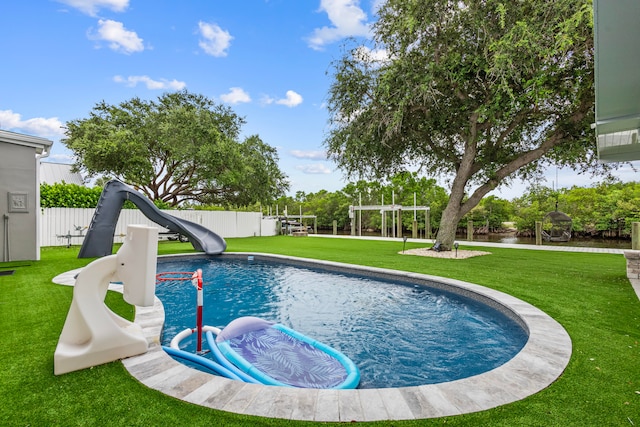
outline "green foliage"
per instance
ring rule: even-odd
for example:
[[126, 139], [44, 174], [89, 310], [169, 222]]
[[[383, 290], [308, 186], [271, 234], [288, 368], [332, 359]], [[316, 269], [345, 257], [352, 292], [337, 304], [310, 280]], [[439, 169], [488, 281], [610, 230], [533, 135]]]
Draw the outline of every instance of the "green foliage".
[[530, 188], [528, 193], [512, 201], [514, 212], [513, 218], [518, 231], [524, 234], [532, 234], [535, 229], [535, 221], [542, 221], [546, 214], [557, 209], [571, 217], [572, 221], [573, 233], [580, 236], [603, 237], [630, 237], [632, 223], [640, 221], [640, 183], [636, 182], [624, 183], [601, 183], [591, 187], [572, 187], [568, 189], [562, 189], [556, 192], [546, 187], [535, 186]]
[[160, 96], [157, 101], [146, 101], [136, 98], [113, 106], [102, 101], [95, 105], [88, 118], [69, 121], [66, 125], [66, 138], [61, 141], [74, 153], [77, 160], [75, 166], [91, 176], [102, 174], [112, 176], [137, 188], [152, 200], [159, 200], [174, 207], [183, 202], [247, 205], [258, 201], [269, 202], [289, 188], [286, 177], [277, 166], [277, 152], [254, 135], [243, 141], [238, 140], [244, 120], [230, 109], [203, 96], [181, 91]]
[[542, 221], [543, 217], [549, 212], [555, 209], [555, 203], [559, 195], [555, 193], [549, 188], [542, 186], [531, 186], [528, 193], [519, 198], [513, 199], [514, 211], [514, 222], [516, 227], [521, 233], [526, 232], [533, 233], [535, 230], [535, 221]]
[[172, 206], [168, 203], [158, 199], [157, 199], [153, 201], [154, 205], [159, 209], [172, 209]]
[[[41, 208], [96, 208], [102, 192], [102, 187], [98, 186], [91, 188], [74, 184], [68, 184], [62, 183], [48, 184], [44, 183], [40, 185], [40, 202]], [[160, 200], [155, 200], [154, 203], [159, 209], [170, 209], [170, 205]], [[131, 201], [126, 200], [123, 205], [123, 209], [138, 209]]]
[[[298, 192], [294, 197], [280, 197], [276, 202], [279, 214], [283, 216], [285, 207], [290, 215], [298, 215], [302, 208], [302, 215], [317, 215], [317, 226], [322, 229], [331, 229], [335, 219], [339, 230], [349, 229], [351, 222], [349, 215], [349, 205], [400, 205], [410, 207], [414, 207], [414, 193], [416, 197], [415, 203], [419, 206], [429, 206], [431, 227], [437, 229], [442, 215], [442, 211], [448, 200], [445, 189], [437, 185], [435, 179], [419, 178], [417, 173], [401, 172], [390, 178], [388, 182], [384, 184], [378, 181], [366, 181], [362, 180], [348, 183], [341, 191], [331, 192], [324, 190], [315, 193]], [[362, 229], [380, 230], [382, 225], [382, 217], [379, 211], [362, 211]], [[402, 218], [404, 229], [411, 229], [413, 222], [413, 211], [405, 211]], [[425, 219], [425, 211], [418, 211], [416, 217], [419, 229], [424, 231]], [[391, 227], [390, 213], [387, 213], [387, 227]], [[276, 215], [276, 209], [272, 206], [271, 214]]]
[[513, 206], [509, 201], [493, 196], [489, 196], [482, 199], [480, 203], [466, 215], [462, 219], [460, 226], [466, 227], [467, 221], [472, 220], [475, 228], [482, 227], [487, 227], [489, 232], [502, 228], [502, 224], [510, 220], [514, 212]]
[[281, 195], [288, 186], [285, 175], [279, 170], [277, 150], [262, 141], [257, 134], [248, 137], [237, 146], [239, 156], [235, 164], [229, 166], [222, 174], [208, 181], [207, 188], [196, 201], [206, 205], [223, 205], [227, 207], [243, 207], [258, 203], [269, 203]]
[[575, 224], [573, 229], [586, 235], [610, 237], [629, 236], [631, 232], [631, 223], [640, 221], [640, 183], [626, 183], [600, 184], [591, 188], [581, 188], [573, 187], [567, 191], [564, 197], [567, 212], [572, 218]]
[[[91, 188], [74, 184], [68, 184], [62, 183], [48, 184], [44, 183], [40, 185], [40, 202], [41, 208], [96, 208], [102, 192], [103, 188], [99, 186], [95, 186]], [[169, 204], [160, 200], [155, 200], [154, 203], [159, 209], [171, 209]], [[123, 205], [123, 209], [137, 209], [136, 205], [127, 199]]]
[[[548, 187], [532, 185], [523, 196], [509, 201], [493, 196], [486, 197], [458, 223], [457, 228], [466, 229], [468, 219], [472, 220], [475, 228], [488, 227], [490, 232], [500, 229], [504, 222], [512, 221], [521, 235], [534, 235], [536, 221], [542, 221], [546, 214], [557, 209], [569, 215], [573, 222], [573, 234], [586, 237], [630, 237], [631, 223], [640, 221], [640, 183], [633, 182], [629, 183], [608, 182], [589, 187], [574, 187], [555, 191]], [[314, 193], [299, 192], [294, 196], [280, 197], [276, 203], [279, 215], [284, 215], [285, 207], [290, 215], [298, 215], [301, 209], [304, 215], [316, 215], [319, 229], [330, 230], [335, 219], [339, 230], [350, 230], [349, 206], [389, 204], [413, 206], [413, 195], [416, 194], [416, 205], [430, 206], [430, 217], [432, 230], [438, 229], [448, 198], [445, 189], [437, 185], [433, 179], [420, 178], [414, 173], [403, 172], [395, 175], [385, 184], [378, 181], [360, 181], [348, 183], [341, 191], [331, 192], [324, 190]], [[382, 223], [379, 211], [362, 211], [362, 229], [380, 231]], [[412, 211], [403, 213], [403, 230], [411, 230], [413, 219]], [[424, 213], [418, 210], [417, 219], [419, 230], [424, 230]], [[264, 214], [276, 214], [275, 205], [270, 208], [262, 208]], [[391, 228], [391, 217], [387, 216], [387, 227]], [[312, 221], [304, 220], [305, 225], [313, 225]], [[258, 211], [260, 207], [256, 206], [251, 210]]]
[[304, 194], [299, 194], [297, 198], [302, 202], [303, 214], [312, 215], [316, 215], [317, 226], [320, 228], [329, 229], [333, 228], [333, 221], [336, 220], [338, 231], [349, 227], [349, 222], [348, 214], [349, 210], [349, 199], [343, 191], [329, 192], [322, 190], [316, 193]]
[[516, 1], [387, 0], [378, 9], [379, 18], [373, 28], [375, 42], [373, 46], [352, 48], [335, 64], [328, 102], [332, 127], [325, 141], [330, 156], [348, 175], [373, 179], [392, 175], [414, 165], [429, 176], [452, 178], [450, 197], [442, 218], [437, 239], [447, 249], [453, 242], [457, 223], [478, 204], [482, 198], [499, 185], [515, 178], [536, 179], [549, 162], [582, 170], [602, 171], [604, 167], [595, 161], [595, 139], [589, 125], [593, 122], [593, 42], [590, 0]]
[[75, 184], [60, 183], [50, 184], [44, 183], [40, 185], [40, 204], [42, 208], [52, 208], [56, 207], [65, 208], [94, 208], [96, 207], [102, 191], [100, 187], [89, 188]]

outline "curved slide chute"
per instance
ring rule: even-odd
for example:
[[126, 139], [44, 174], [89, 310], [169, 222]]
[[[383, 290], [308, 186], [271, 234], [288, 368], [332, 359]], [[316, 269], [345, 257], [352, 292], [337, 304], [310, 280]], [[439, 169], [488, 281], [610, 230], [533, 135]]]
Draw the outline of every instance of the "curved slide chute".
[[111, 180], [105, 185], [78, 256], [80, 258], [90, 258], [111, 255], [115, 230], [120, 212], [125, 201], [129, 200], [134, 203], [147, 218], [172, 232], [179, 233], [188, 237], [195, 250], [204, 252], [210, 255], [221, 254], [226, 248], [226, 243], [223, 238], [200, 224], [178, 218], [161, 211], [147, 198], [131, 187], [117, 180]]

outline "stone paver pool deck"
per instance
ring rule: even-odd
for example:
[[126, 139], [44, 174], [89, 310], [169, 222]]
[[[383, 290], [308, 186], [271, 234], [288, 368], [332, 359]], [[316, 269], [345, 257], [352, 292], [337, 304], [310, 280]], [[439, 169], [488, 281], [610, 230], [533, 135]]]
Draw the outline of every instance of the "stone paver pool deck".
[[[503, 365], [483, 374], [450, 382], [409, 387], [344, 390], [299, 389], [242, 383], [192, 369], [176, 361], [163, 351], [160, 342], [164, 319], [164, 311], [161, 303], [157, 298], [153, 307], [136, 307], [135, 323], [141, 326], [149, 344], [149, 352], [122, 360], [129, 373], [148, 387], [173, 397], [195, 404], [219, 410], [263, 417], [313, 421], [365, 421], [421, 419], [463, 414], [485, 410], [520, 400], [546, 388], [560, 376], [568, 364], [572, 350], [570, 337], [561, 325], [536, 307], [509, 295], [471, 283], [414, 273], [368, 268], [330, 262], [312, 260], [317, 263], [333, 267], [342, 265], [350, 268], [372, 270], [384, 275], [392, 274], [411, 279], [435, 280], [446, 285], [458, 287], [501, 305], [516, 313], [529, 333], [529, 339], [524, 348], [512, 359]], [[75, 270], [56, 277], [54, 282], [73, 286]], [[121, 291], [121, 285], [112, 284], [109, 289]], [[281, 259], [300, 260], [292, 257], [272, 256]], [[266, 254], [255, 254], [256, 258]]]

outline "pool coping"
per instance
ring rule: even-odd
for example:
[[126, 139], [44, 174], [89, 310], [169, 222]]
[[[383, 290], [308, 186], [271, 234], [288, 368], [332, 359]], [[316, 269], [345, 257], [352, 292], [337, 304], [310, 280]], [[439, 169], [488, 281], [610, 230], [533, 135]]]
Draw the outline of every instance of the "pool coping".
[[[134, 323], [140, 326], [149, 344], [147, 353], [123, 359], [122, 363], [132, 376], [148, 387], [180, 400], [222, 411], [262, 417], [309, 421], [334, 422], [401, 420], [435, 418], [482, 411], [521, 400], [546, 388], [562, 374], [570, 360], [572, 349], [571, 338], [560, 324], [538, 308], [505, 293], [475, 284], [447, 278], [403, 271], [263, 253], [224, 253], [216, 256], [250, 256], [357, 271], [366, 271], [386, 276], [394, 275], [402, 279], [432, 281], [455, 287], [496, 302], [517, 314], [529, 332], [529, 339], [521, 351], [506, 363], [490, 371], [471, 377], [449, 382], [408, 387], [344, 390], [299, 389], [243, 383], [199, 371], [177, 362], [161, 349], [160, 339], [164, 322], [164, 308], [157, 297], [152, 307], [136, 307]], [[73, 285], [77, 270], [54, 277], [54, 283]], [[194, 257], [200, 254], [176, 254], [158, 258]], [[122, 285], [111, 284], [109, 289], [122, 292]]]

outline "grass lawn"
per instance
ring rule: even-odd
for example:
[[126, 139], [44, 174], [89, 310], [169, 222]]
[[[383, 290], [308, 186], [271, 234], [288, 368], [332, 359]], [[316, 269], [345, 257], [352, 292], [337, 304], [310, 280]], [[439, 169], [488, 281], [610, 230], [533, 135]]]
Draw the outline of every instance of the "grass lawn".
[[[572, 358], [564, 374], [548, 388], [524, 400], [479, 413], [429, 420], [380, 422], [369, 425], [417, 426], [448, 425], [459, 426], [640, 426], [640, 303], [626, 277], [624, 256], [608, 254], [556, 252], [487, 248], [468, 248], [488, 251], [493, 255], [464, 259], [441, 259], [401, 255], [402, 243], [378, 241], [277, 236], [228, 240], [228, 251], [266, 252], [381, 267], [449, 277], [479, 284], [511, 294], [542, 309], [565, 327], [573, 342]], [[3, 337], [0, 353], [0, 425], [15, 426], [121, 426], [187, 425], [192, 426], [247, 426], [306, 425], [315, 424], [244, 416], [207, 409], [174, 399], [147, 388], [129, 375], [119, 361], [59, 376], [53, 376], [53, 356], [72, 297], [72, 288], [53, 284], [50, 280], [59, 273], [86, 265], [91, 260], [77, 259], [77, 247], [43, 248], [41, 262], [0, 263], [0, 270], [13, 269], [14, 275], [0, 276], [0, 327]], [[133, 318], [133, 308], [123, 301], [121, 295], [109, 292], [107, 303], [112, 309], [127, 318]], [[190, 244], [171, 242], [158, 245], [160, 254], [192, 251]], [[406, 249], [426, 246], [407, 242]]]

